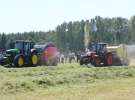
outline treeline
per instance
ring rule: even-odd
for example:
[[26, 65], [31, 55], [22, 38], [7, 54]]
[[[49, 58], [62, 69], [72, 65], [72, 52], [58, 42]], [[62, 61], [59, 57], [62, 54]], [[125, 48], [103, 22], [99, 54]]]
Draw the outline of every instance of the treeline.
[[57, 26], [55, 30], [46, 32], [34, 32], [14, 33], [7, 34], [3, 33], [0, 34], [0, 48], [5, 49], [10, 48], [10, 45], [13, 41], [18, 40], [30, 40], [34, 42], [39, 43], [53, 42], [60, 50], [65, 52], [70, 50], [71, 51], [85, 50], [84, 49], [84, 32], [85, 34], [84, 28], [87, 22], [88, 28], [89, 26], [88, 30], [90, 35], [91, 41], [108, 42], [106, 43], [113, 44], [118, 44], [122, 43], [131, 44], [135, 43], [135, 16], [132, 16], [129, 20], [125, 18], [120, 17], [108, 18], [103, 18], [99, 16], [95, 16], [97, 17], [87, 20], [86, 20], [70, 22], [67, 23], [65, 22], [60, 25]]
[[56, 38], [55, 40], [56, 36], [55, 34], [57, 34], [53, 31], [45, 32], [39, 31], [41, 32], [36, 32], [32, 31], [34, 32], [30, 32], [18, 33], [10, 33], [8, 34], [4, 33], [0, 34], [0, 48], [3, 49], [9, 49], [14, 41], [17, 40], [29, 40], [35, 42], [37, 44], [42, 44], [47, 42], [51, 42], [50, 41], [55, 43], [55, 45], [57, 45], [56, 42]]

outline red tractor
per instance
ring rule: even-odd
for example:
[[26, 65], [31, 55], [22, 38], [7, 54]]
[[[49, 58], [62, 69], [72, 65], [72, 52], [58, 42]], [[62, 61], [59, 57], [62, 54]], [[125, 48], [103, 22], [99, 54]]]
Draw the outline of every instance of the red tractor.
[[112, 52], [108, 51], [107, 48], [107, 43], [92, 43], [90, 47], [90, 51], [86, 52], [82, 54], [81, 53], [80, 60], [80, 65], [87, 64], [91, 64], [95, 66], [111, 66], [113, 62], [113, 57]]

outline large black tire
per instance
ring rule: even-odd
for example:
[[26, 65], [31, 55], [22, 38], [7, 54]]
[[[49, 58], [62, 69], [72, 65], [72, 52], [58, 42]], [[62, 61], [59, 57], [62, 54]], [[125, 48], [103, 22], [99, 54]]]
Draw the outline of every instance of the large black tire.
[[31, 59], [30, 57], [31, 61], [31, 66], [37, 66], [39, 62], [38, 55], [36, 52], [33, 52], [31, 55]]
[[47, 61], [46, 59], [45, 65], [49, 66], [53, 66], [53, 64], [52, 60], [48, 59]]
[[57, 66], [58, 64], [58, 62], [54, 62], [53, 65], [53, 66]]
[[115, 53], [113, 56], [113, 65], [116, 66], [122, 66], [122, 61], [121, 61], [120, 57], [118, 57]]
[[58, 64], [58, 59], [55, 59], [53, 62], [53, 66], [57, 66]]
[[45, 65], [50, 66], [57, 66], [58, 64], [58, 58], [53, 58], [55, 59], [49, 59], [45, 61]]
[[80, 60], [80, 65], [83, 65], [84, 64], [83, 59], [83, 57], [81, 57]]
[[20, 54], [16, 56], [15, 57], [13, 61], [13, 63], [15, 67], [23, 67], [25, 63], [25, 60], [23, 55]]

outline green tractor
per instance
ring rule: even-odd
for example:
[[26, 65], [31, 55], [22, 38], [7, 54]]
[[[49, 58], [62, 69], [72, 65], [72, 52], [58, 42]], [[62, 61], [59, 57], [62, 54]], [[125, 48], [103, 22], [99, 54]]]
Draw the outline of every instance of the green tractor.
[[15, 41], [14, 45], [14, 49], [12, 49], [6, 50], [5, 56], [0, 60], [1, 65], [8, 65], [18, 67], [22, 67], [26, 65], [29, 66], [37, 66], [38, 62], [38, 54], [36, 50], [35, 48], [34, 50], [34, 43], [29, 41], [20, 40], [16, 40], [18, 41]]

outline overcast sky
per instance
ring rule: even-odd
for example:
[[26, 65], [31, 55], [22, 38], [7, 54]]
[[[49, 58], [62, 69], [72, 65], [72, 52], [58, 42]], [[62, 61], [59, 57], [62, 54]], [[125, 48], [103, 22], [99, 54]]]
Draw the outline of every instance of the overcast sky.
[[84, 20], [92, 18], [98, 15], [102, 17], [121, 17], [128, 18], [128, 20], [131, 16], [135, 15], [135, 0], [0, 0], [0, 33], [3, 32], [9, 33], [14, 32], [21, 32], [28, 31], [26, 32], [33, 31], [46, 31], [55, 29], [56, 26], [66, 21], [67, 22], [71, 21]]

